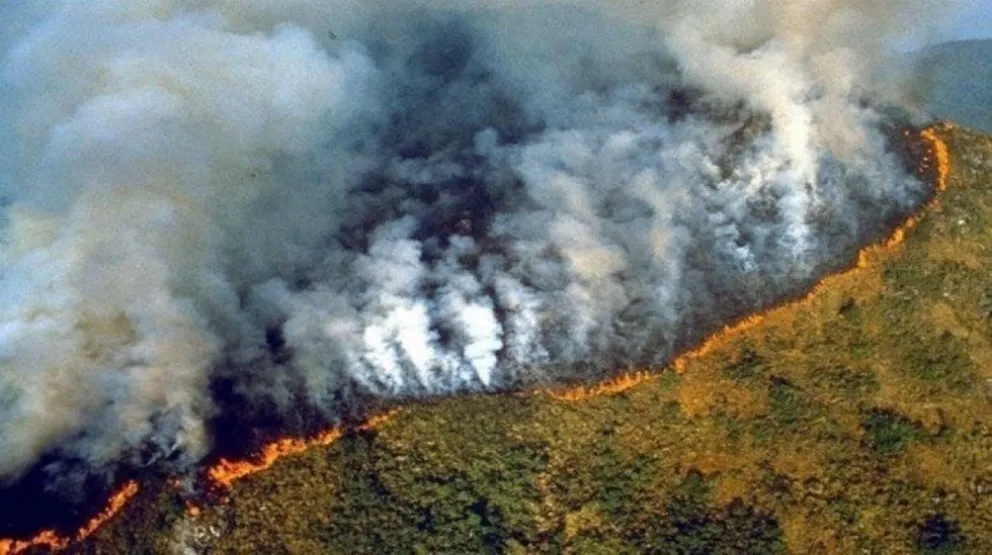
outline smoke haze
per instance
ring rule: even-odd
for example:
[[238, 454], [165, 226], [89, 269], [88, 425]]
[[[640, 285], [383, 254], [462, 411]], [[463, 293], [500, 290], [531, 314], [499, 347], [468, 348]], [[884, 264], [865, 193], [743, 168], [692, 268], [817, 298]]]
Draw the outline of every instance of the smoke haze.
[[887, 145], [886, 127], [900, 100], [895, 79], [879, 77], [887, 47], [931, 11], [932, 2], [674, 0], [654, 2], [447, 2], [124, 0], [52, 1], [0, 8], [0, 189], [4, 204], [0, 256], [0, 479], [13, 480], [47, 454], [81, 461], [96, 473], [122, 462], [191, 465], [211, 449], [207, 422], [221, 411], [212, 386], [222, 381], [238, 399], [289, 414], [304, 410], [335, 420], [356, 397], [392, 398], [511, 388], [608, 373], [629, 364], [658, 364], [727, 320], [799, 291], [919, 202], [926, 192]]

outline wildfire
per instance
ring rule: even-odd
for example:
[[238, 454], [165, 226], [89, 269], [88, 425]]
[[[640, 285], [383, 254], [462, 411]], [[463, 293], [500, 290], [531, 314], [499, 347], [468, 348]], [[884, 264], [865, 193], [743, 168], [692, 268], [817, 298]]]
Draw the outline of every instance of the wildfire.
[[[245, 461], [230, 461], [223, 458], [215, 465], [207, 470], [207, 475], [214, 484], [229, 489], [235, 481], [249, 475], [269, 468], [282, 457], [301, 453], [312, 447], [332, 444], [344, 434], [342, 428], [336, 427], [308, 439], [291, 438], [282, 438], [264, 446], [256, 458]], [[126, 504], [140, 489], [136, 481], [129, 481], [119, 491], [112, 495], [104, 509], [71, 536], [60, 536], [53, 530], [45, 530], [28, 540], [0, 539], [0, 555], [15, 555], [33, 548], [46, 548], [52, 551], [60, 551], [88, 537], [123, 508]], [[370, 430], [382, 424], [399, 411], [393, 410], [370, 419], [357, 429], [362, 430]], [[199, 514], [201, 508], [187, 502], [187, 513], [194, 517]], [[172, 486], [178, 486], [178, 481], [174, 481]]]
[[715, 347], [729, 338], [740, 334], [755, 327], [764, 321], [765, 317], [764, 314], [755, 314], [732, 324], [726, 326], [721, 330], [706, 338], [698, 347], [685, 353], [674, 360], [672, 366], [676, 372], [681, 373], [684, 371], [689, 361], [703, 357], [709, 354]]
[[654, 375], [646, 371], [637, 371], [623, 374], [607, 381], [591, 386], [582, 386], [562, 391], [547, 390], [545, 393], [555, 399], [565, 401], [579, 401], [596, 396], [619, 393], [634, 387], [653, 378]]
[[[278, 460], [284, 457], [302, 453], [314, 446], [325, 446], [335, 443], [343, 434], [342, 427], [334, 427], [313, 437], [304, 439], [296, 438], [282, 438], [264, 446], [253, 460], [231, 461], [223, 458], [216, 464], [207, 470], [207, 475], [214, 484], [229, 490], [234, 482], [244, 477], [270, 468]], [[360, 426], [358, 430], [370, 430], [382, 424], [396, 414], [398, 409], [370, 418], [365, 424]]]
[[[824, 277], [802, 297], [745, 318], [728, 325], [704, 339], [698, 346], [679, 356], [670, 364], [676, 373], [684, 372], [689, 362], [707, 355], [717, 346], [761, 323], [776, 312], [807, 303], [825, 289], [839, 275], [864, 268], [881, 253], [890, 251], [903, 242], [907, 231], [918, 225], [923, 213], [939, 202], [936, 196], [924, 207], [893, 230], [886, 239], [877, 244], [866, 247], [859, 251], [854, 267]], [[541, 392], [557, 400], [569, 402], [579, 401], [593, 397], [619, 393], [657, 377], [657, 374], [641, 371], [624, 374], [607, 382], [593, 386], [581, 386], [563, 391], [545, 390]], [[930, 150], [923, 155], [919, 169], [922, 174], [935, 169], [935, 190], [940, 193], [947, 189], [951, 166], [951, 158], [947, 144], [938, 136], [936, 126], [921, 131], [920, 136], [928, 145]], [[946, 130], [952, 129], [953, 125], [945, 123], [941, 127]], [[909, 136], [910, 132], [906, 130], [905, 135]]]
[[24, 541], [4, 539], [0, 539], [0, 555], [12, 555], [23, 552], [32, 548], [44, 547], [54, 551], [66, 549], [71, 543], [81, 541], [88, 537], [123, 508], [126, 503], [138, 492], [139, 487], [136, 481], [129, 481], [121, 489], [111, 496], [105, 508], [97, 515], [91, 519], [72, 536], [60, 536], [53, 530], [42, 531], [33, 538]]
[[223, 458], [215, 465], [207, 470], [207, 474], [214, 483], [228, 488], [236, 481], [246, 476], [269, 468], [279, 459], [286, 456], [302, 453], [312, 446], [325, 445], [331, 444], [341, 437], [343, 431], [339, 428], [332, 428], [310, 439], [282, 438], [264, 446], [261, 450], [256, 460], [232, 461]]
[[[919, 169], [922, 174], [935, 170], [935, 190], [939, 193], [947, 190], [949, 177], [951, 169], [951, 158], [947, 144], [936, 134], [936, 128], [932, 127], [924, 130], [920, 134], [921, 138], [930, 146], [932, 151], [923, 155]], [[877, 256], [880, 252], [890, 250], [903, 242], [907, 231], [919, 224], [922, 214], [929, 209], [933, 208], [939, 202], [939, 198], [935, 196], [925, 207], [906, 219], [901, 225], [896, 228], [882, 244], [868, 247], [859, 252], [857, 263], [858, 268], [865, 268], [873, 256]], [[941, 127], [946, 130], [952, 129], [953, 125], [946, 123]]]
[[[910, 217], [898, 227], [881, 243], [864, 248], [859, 253], [854, 268], [825, 277], [804, 296], [768, 311], [750, 316], [727, 326], [703, 340], [698, 346], [676, 358], [671, 365], [676, 372], [683, 372], [690, 361], [703, 357], [719, 345], [761, 323], [771, 314], [807, 302], [823, 290], [831, 280], [841, 273], [862, 269], [881, 252], [891, 250], [903, 241], [907, 231], [918, 224], [920, 215]], [[280, 458], [303, 453], [311, 447], [330, 445], [342, 437], [344, 432], [341, 427], [335, 427], [310, 438], [282, 438], [266, 445], [250, 460], [234, 461], [223, 459], [205, 471], [208, 477], [215, 485], [228, 489], [239, 479], [270, 468]], [[139, 490], [137, 482], [130, 481], [111, 497], [104, 509], [71, 536], [60, 536], [53, 530], [46, 530], [27, 541], [0, 539], [0, 555], [14, 555], [36, 547], [46, 547], [53, 551], [64, 549], [72, 543], [85, 539], [116, 514]], [[602, 395], [618, 394], [658, 376], [642, 370], [628, 373], [595, 386], [583, 386], [563, 391], [545, 390], [541, 392], [558, 400], [572, 402]], [[950, 153], [946, 144], [938, 135], [935, 128], [929, 128], [921, 132], [920, 137], [929, 144], [931, 151], [923, 157], [920, 170], [924, 172], [936, 169], [936, 188], [938, 192], [947, 190], [951, 165]], [[399, 411], [394, 410], [369, 419], [359, 430], [370, 430], [384, 423]], [[187, 508], [192, 517], [199, 513], [199, 508], [188, 504]], [[934, 198], [926, 208], [931, 207], [937, 202]], [[944, 124], [945, 130], [952, 127], [948, 124]]]

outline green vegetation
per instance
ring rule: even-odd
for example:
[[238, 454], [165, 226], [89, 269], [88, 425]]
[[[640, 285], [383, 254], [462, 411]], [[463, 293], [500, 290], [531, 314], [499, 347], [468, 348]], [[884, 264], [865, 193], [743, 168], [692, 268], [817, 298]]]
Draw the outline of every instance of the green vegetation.
[[922, 436], [920, 427], [894, 411], [882, 409], [872, 409], [865, 418], [864, 427], [869, 443], [874, 450], [882, 455], [901, 453], [909, 442]]
[[992, 296], [992, 139], [960, 130], [943, 131], [955, 156], [951, 187], [896, 249], [873, 257], [865, 269], [832, 278], [812, 300], [774, 312], [759, 325], [714, 347], [708, 354], [689, 361], [681, 375], [670, 371], [624, 392], [568, 403], [542, 394], [465, 397], [411, 405], [375, 430], [348, 435], [334, 445], [282, 460], [270, 470], [239, 481], [228, 504], [209, 507], [196, 519], [182, 517], [170, 488], [146, 488], [135, 503], [79, 550], [86, 553], [165, 553], [179, 542], [215, 553], [676, 553], [991, 553], [992, 542]]

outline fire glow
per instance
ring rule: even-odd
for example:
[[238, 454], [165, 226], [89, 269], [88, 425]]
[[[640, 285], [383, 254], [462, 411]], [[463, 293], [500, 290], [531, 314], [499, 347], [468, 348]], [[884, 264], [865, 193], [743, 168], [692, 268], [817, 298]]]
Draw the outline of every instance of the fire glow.
[[[906, 232], [916, 226], [925, 213], [940, 201], [936, 194], [931, 200], [892, 231], [883, 241], [860, 250], [854, 267], [824, 277], [809, 292], [798, 299], [747, 317], [727, 326], [703, 340], [698, 346], [674, 359], [670, 366], [676, 372], [684, 372], [691, 361], [704, 357], [720, 345], [759, 325], [767, 318], [775, 313], [808, 303], [840, 275], [864, 269], [881, 254], [890, 252], [904, 241]], [[332, 445], [345, 434], [341, 427], [335, 427], [309, 438], [281, 438], [265, 445], [253, 456], [244, 460], [221, 460], [206, 470], [205, 475], [212, 485], [228, 490], [239, 480], [270, 468], [282, 458], [301, 454], [313, 447]], [[0, 555], [14, 555], [33, 548], [46, 548], [56, 552], [87, 538], [118, 513], [140, 490], [137, 482], [129, 481], [109, 499], [105, 508], [71, 536], [60, 536], [53, 530], [45, 530], [28, 540], [0, 539]], [[544, 389], [539, 392], [561, 401], [574, 402], [604, 395], [618, 394], [658, 377], [657, 373], [637, 370], [592, 386], [582, 386], [565, 390]], [[935, 169], [935, 193], [946, 191], [951, 170], [951, 160], [948, 146], [938, 134], [938, 129], [948, 130], [954, 128], [949, 123], [925, 129], [919, 135], [929, 147], [923, 156], [919, 168], [922, 174]], [[397, 414], [397, 409], [368, 419], [358, 430], [371, 430], [381, 425]], [[195, 517], [200, 509], [194, 505], [187, 505], [188, 515]]]
[[[205, 472], [212, 484], [227, 489], [231, 488], [235, 482], [247, 476], [267, 469], [280, 459], [289, 456], [301, 454], [313, 447], [331, 445], [344, 435], [344, 430], [340, 427], [335, 427], [318, 434], [312, 438], [304, 439], [289, 437], [278, 439], [264, 446], [259, 450], [258, 454], [247, 460], [233, 461], [222, 459]], [[358, 427], [359, 432], [373, 429], [384, 423], [394, 416], [398, 411], [394, 410], [371, 418], [365, 423]]]
[[[671, 369], [678, 373], [684, 372], [691, 361], [705, 357], [717, 347], [755, 327], [777, 312], [785, 311], [807, 304], [824, 290], [839, 276], [867, 268], [871, 262], [877, 260], [881, 254], [891, 252], [903, 242], [907, 232], [915, 227], [926, 213], [939, 203], [938, 194], [947, 190], [951, 168], [951, 158], [947, 144], [938, 134], [938, 129], [953, 130], [953, 124], [945, 123], [940, 126], [927, 128], [920, 132], [920, 137], [928, 147], [923, 154], [919, 167], [920, 173], [925, 175], [935, 169], [934, 197], [900, 224], [883, 240], [860, 250], [853, 267], [823, 277], [803, 296], [760, 313], [754, 314], [728, 325], [704, 339], [698, 346], [675, 358], [670, 365]], [[558, 391], [551, 389], [542, 392], [559, 401], [571, 402], [580, 401], [594, 397], [621, 393], [650, 380], [657, 378], [658, 374], [644, 371], [637, 371], [624, 374], [597, 385], [579, 387]], [[908, 138], [911, 133], [907, 130], [903, 134]]]
[[47, 548], [53, 551], [58, 551], [66, 548], [73, 543], [81, 541], [87, 538], [120, 511], [127, 503], [133, 497], [139, 492], [139, 484], [134, 481], [129, 481], [121, 489], [111, 496], [105, 508], [97, 515], [91, 519], [72, 536], [60, 536], [52, 529], [43, 531], [31, 539], [24, 541], [4, 539], [0, 539], [0, 555], [12, 555], [23, 552], [32, 548]]

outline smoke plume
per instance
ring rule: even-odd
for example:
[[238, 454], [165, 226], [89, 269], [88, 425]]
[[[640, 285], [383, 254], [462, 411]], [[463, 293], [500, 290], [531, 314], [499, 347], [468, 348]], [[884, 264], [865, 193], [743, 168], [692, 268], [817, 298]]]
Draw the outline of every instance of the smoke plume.
[[191, 465], [211, 449], [208, 421], [232, 406], [217, 401], [217, 383], [246, 406], [265, 405], [284, 415], [306, 412], [334, 421], [355, 400], [488, 391], [601, 375], [631, 364], [657, 365], [723, 322], [801, 290], [923, 199], [925, 187], [906, 172], [887, 138], [900, 91], [882, 72], [885, 52], [933, 3], [886, 0], [575, 2], [376, 2], [345, 0], [55, 0], [0, 7], [0, 189], [3, 205], [0, 257], [0, 479], [13, 480], [46, 455], [81, 461], [95, 473], [124, 463]]

